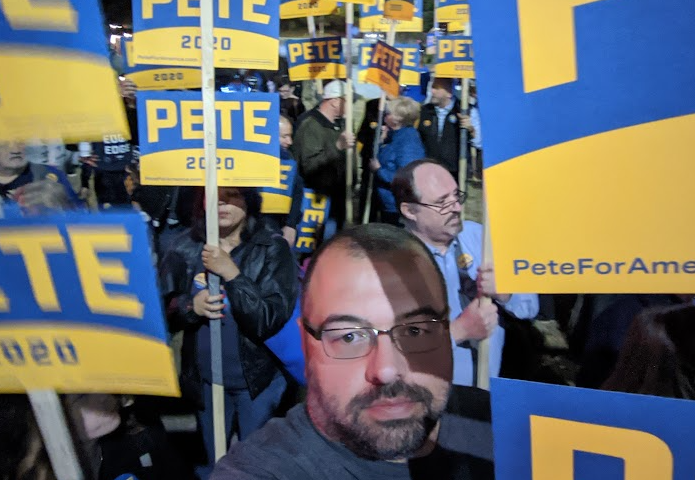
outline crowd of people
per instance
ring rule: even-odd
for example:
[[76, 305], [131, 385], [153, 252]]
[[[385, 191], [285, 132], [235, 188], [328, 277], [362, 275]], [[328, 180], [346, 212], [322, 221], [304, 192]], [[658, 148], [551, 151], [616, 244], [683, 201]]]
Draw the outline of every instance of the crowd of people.
[[[131, 140], [113, 134], [94, 144], [64, 145], [58, 140], [0, 145], [0, 203], [5, 215], [28, 215], [67, 210], [133, 208], [141, 212], [152, 233], [154, 262], [186, 407], [195, 414], [206, 457], [194, 470], [200, 480], [253, 479], [494, 478], [488, 392], [476, 388], [477, 342], [489, 338], [489, 375], [562, 382], [542, 376], [530, 324], [543, 311], [538, 294], [498, 292], [492, 265], [483, 261], [483, 225], [460, 217], [471, 187], [482, 182], [481, 112], [474, 85], [470, 87], [467, 106], [457, 97], [457, 85], [450, 79], [432, 78], [424, 105], [404, 95], [387, 102], [382, 131], [377, 131], [377, 101], [369, 101], [357, 136], [347, 132], [344, 125], [346, 83], [340, 80], [326, 81], [316, 105], [305, 108], [294, 83], [281, 75], [268, 82], [254, 72], [235, 73], [218, 88], [233, 95], [266, 88], [281, 94], [279, 157], [297, 165], [288, 213], [263, 213], [263, 189], [221, 187], [217, 206], [206, 205], [202, 187], [151, 187], [138, 183], [138, 138], [134, 99], [137, 87], [125, 78], [119, 82], [131, 129]], [[584, 297], [584, 308], [564, 324], [580, 369], [577, 384], [597, 388], [693, 399], [692, 295]], [[152, 399], [106, 396], [63, 399], [76, 425], [85, 425], [85, 414], [94, 413], [101, 428], [80, 432], [81, 458], [95, 478], [109, 480], [129, 471], [135, 478], [191, 478], [158, 418], [160, 405]], [[51, 479], [52, 475], [25, 397], [5, 396], [0, 429], [14, 435], [2, 440], [0, 480]], [[305, 187], [330, 198], [332, 208], [318, 248], [309, 259], [294, 252]], [[210, 322], [221, 322], [225, 416], [229, 453], [215, 465]], [[359, 145], [361, 160], [360, 218], [368, 206], [367, 180], [374, 175], [372, 222], [354, 228], [345, 216], [346, 151]], [[219, 245], [206, 243], [205, 208], [218, 208]], [[221, 294], [211, 296], [207, 287], [211, 273], [221, 278]], [[468, 183], [459, 184], [461, 154], [470, 173]]]

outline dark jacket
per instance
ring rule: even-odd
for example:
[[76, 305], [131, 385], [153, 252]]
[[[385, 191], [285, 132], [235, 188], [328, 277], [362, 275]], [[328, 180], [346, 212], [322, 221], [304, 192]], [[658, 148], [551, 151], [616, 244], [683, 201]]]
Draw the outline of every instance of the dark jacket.
[[[224, 284], [234, 319], [239, 329], [239, 350], [244, 376], [252, 399], [266, 389], [279, 370], [279, 362], [265, 345], [265, 341], [275, 335], [291, 317], [298, 294], [298, 272], [289, 246], [282, 236], [264, 220], [249, 219], [249, 225], [243, 236], [237, 263], [241, 273], [234, 279]], [[191, 286], [203, 245], [187, 231], [175, 244], [174, 249], [166, 254], [160, 268], [160, 281], [171, 331], [186, 331], [182, 353], [182, 377], [196, 378], [191, 369], [197, 365], [190, 357], [196, 354], [190, 342], [196, 343], [194, 334], [206, 320], [192, 312]], [[182, 385], [182, 389], [192, 388]]]
[[345, 169], [346, 153], [337, 148], [336, 143], [342, 131], [342, 125], [330, 121], [316, 108], [309, 111], [298, 127], [294, 137], [294, 145], [293, 149], [299, 168], [300, 175], [304, 180], [305, 186], [319, 193], [334, 197], [345, 189]]
[[455, 100], [452, 108], [445, 119], [441, 139], [438, 135], [438, 118], [434, 104], [427, 104], [422, 107], [418, 129], [424, 145], [427, 157], [434, 159], [440, 162], [451, 172], [458, 172], [459, 168], [460, 142], [460, 124], [457, 114], [461, 113], [459, 100]]

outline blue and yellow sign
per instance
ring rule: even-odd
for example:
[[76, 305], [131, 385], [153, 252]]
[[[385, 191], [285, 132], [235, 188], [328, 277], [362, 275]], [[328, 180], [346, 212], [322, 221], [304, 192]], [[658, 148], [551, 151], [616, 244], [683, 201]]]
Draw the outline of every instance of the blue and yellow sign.
[[436, 9], [436, 18], [438, 23], [447, 23], [447, 29], [449, 32], [458, 31], [462, 31], [466, 28], [466, 24], [470, 23], [470, 9], [469, 0], [437, 0]]
[[[279, 30], [279, 0], [219, 0], [214, 2], [214, 66], [220, 68], [241, 68], [278, 70]], [[136, 64], [188, 66], [201, 66], [201, 38], [199, 2], [187, 0], [133, 0], [133, 18]]]
[[337, 0], [280, 0], [280, 19], [286, 19], [299, 18], [311, 16], [320, 16], [332, 14], [337, 7]]
[[139, 90], [193, 89], [202, 87], [202, 77], [200, 68], [186, 67], [155, 67], [143, 65], [135, 65], [134, 60], [133, 43], [132, 38], [121, 37], [121, 49], [126, 76], [135, 83]]
[[422, 32], [423, 28], [423, 5], [422, 0], [414, 0], [414, 6], [413, 15], [411, 20], [390, 20], [384, 16], [384, 12], [385, 0], [377, 0], [375, 4], [367, 5], [361, 5], [359, 23], [360, 32], [384, 32], [389, 31], [391, 23], [395, 21], [396, 25], [395, 32]]
[[372, 54], [365, 78], [365, 82], [371, 83], [380, 87], [389, 97], [398, 97], [400, 88], [399, 78], [402, 64], [403, 53], [399, 50], [379, 40], [373, 47]]
[[467, 36], [443, 36], [437, 38], [437, 47], [435, 61], [435, 76], [446, 78], [466, 78], [470, 79], [475, 78], [473, 55], [472, 38]]
[[[200, 92], [144, 92], [137, 97], [138, 120], [140, 144], [141, 182], [147, 185], [180, 185], [203, 186], [205, 182], [205, 168], [202, 100]], [[219, 186], [267, 186], [276, 187], [280, 185], [279, 135], [279, 100], [277, 94], [261, 93], [249, 93], [242, 95], [227, 95], [217, 92], [215, 101], [217, 132], [217, 169]]]
[[105, 134], [117, 133], [130, 137], [121, 99], [118, 93], [116, 74], [111, 67], [106, 46], [107, 42], [103, 29], [104, 21], [98, 4], [91, 0], [64, 0], [60, 2], [13, 1], [0, 1], [0, 130], [0, 141], [22, 141], [39, 138], [61, 138], [66, 142], [97, 141]]
[[492, 379], [492, 409], [495, 467], [495, 479], [500, 480], [572, 480], [576, 479], [629, 480], [688, 480], [695, 476], [695, 458], [692, 454], [692, 436], [695, 428], [695, 402], [675, 399], [585, 389], [503, 379]]
[[0, 366], [0, 393], [17, 393], [35, 389], [54, 389], [60, 392], [94, 392], [148, 394], [174, 396], [179, 394], [177, 378], [167, 337], [150, 251], [146, 225], [137, 213], [99, 215], [72, 213], [58, 216], [0, 219]]
[[261, 187], [260, 192], [262, 200], [262, 205], [261, 209], [262, 213], [271, 214], [287, 214], [291, 211], [293, 190], [297, 175], [298, 169], [296, 161], [292, 159], [282, 159], [280, 166], [280, 187]]
[[384, 17], [393, 20], [399, 20], [408, 21], [412, 20], [415, 8], [414, 4], [414, 0], [385, 0], [384, 7]]
[[346, 67], [344, 61], [341, 37], [325, 37], [300, 40], [293, 40], [287, 41], [289, 76], [292, 81], [319, 79], [340, 79], [346, 77]]
[[318, 236], [321, 232], [330, 212], [331, 201], [329, 197], [316, 193], [312, 190], [308, 189], [304, 189], [304, 196], [302, 208], [303, 215], [302, 220], [297, 227], [297, 238], [294, 250], [299, 253], [311, 253], [316, 249], [318, 242]]
[[[421, 73], [420, 64], [420, 50], [418, 44], [395, 44], [395, 48], [402, 52], [403, 56], [401, 66], [399, 81], [400, 85], [420, 85], [420, 77]], [[368, 43], [360, 44], [358, 64], [359, 69], [358, 76], [358, 80], [364, 84], [371, 59], [374, 44]]]
[[483, 56], [476, 60], [479, 79], [479, 93], [485, 117], [495, 119], [485, 124], [485, 174], [497, 286], [500, 291], [553, 293], [568, 292], [692, 293], [695, 289], [695, 255], [691, 241], [695, 233], [695, 192], [691, 180], [695, 172], [690, 137], [695, 128], [695, 51], [692, 47], [692, 21], [695, 16], [695, 2], [685, 0], [612, 2], [608, 0], [581, 2], [551, 2], [549, 8], [537, 9], [530, 1], [499, 0], [478, 3], [472, 11], [476, 45]]

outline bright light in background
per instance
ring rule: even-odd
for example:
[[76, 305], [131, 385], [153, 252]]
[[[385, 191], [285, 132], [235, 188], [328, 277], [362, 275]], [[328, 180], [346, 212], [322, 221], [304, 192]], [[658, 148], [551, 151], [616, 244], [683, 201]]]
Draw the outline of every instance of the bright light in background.
[[121, 36], [120, 35], [112, 34], [110, 36], [110, 44], [112, 45], [116, 45], [118, 41], [119, 41]]

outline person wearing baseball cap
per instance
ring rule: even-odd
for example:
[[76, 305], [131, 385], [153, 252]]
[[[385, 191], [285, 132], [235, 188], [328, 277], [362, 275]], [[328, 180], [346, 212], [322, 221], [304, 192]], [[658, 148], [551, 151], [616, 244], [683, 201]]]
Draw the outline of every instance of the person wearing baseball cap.
[[294, 139], [294, 151], [299, 166], [300, 174], [305, 181], [305, 186], [321, 194], [329, 196], [331, 200], [330, 217], [335, 220], [338, 229], [344, 224], [345, 186], [345, 174], [346, 150], [355, 144], [355, 134], [345, 132], [343, 120], [345, 105], [346, 82], [339, 80], [332, 80], [325, 85], [322, 100], [315, 108], [305, 114], [305, 118], [299, 124]]

